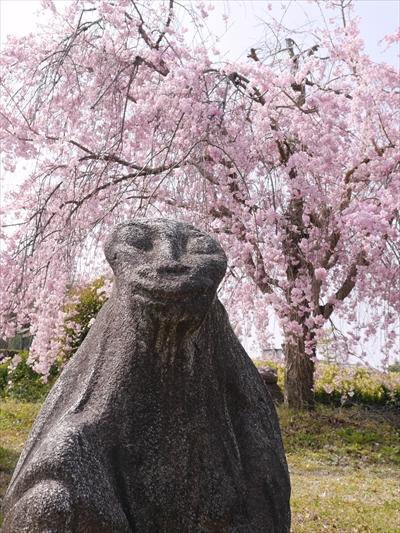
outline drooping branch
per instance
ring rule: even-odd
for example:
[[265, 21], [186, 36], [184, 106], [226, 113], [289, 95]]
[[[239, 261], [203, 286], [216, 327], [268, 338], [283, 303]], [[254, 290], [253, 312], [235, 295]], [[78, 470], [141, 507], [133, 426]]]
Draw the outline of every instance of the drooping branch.
[[[347, 275], [341, 285], [336, 292], [334, 296], [334, 300], [342, 302], [347, 298], [356, 285], [358, 277], [358, 269], [363, 266], [368, 266], [368, 262], [365, 256], [365, 252], [361, 252], [350, 267], [348, 271]], [[335, 309], [335, 305], [332, 303], [327, 303], [319, 307], [319, 312], [325, 319], [329, 319]]]

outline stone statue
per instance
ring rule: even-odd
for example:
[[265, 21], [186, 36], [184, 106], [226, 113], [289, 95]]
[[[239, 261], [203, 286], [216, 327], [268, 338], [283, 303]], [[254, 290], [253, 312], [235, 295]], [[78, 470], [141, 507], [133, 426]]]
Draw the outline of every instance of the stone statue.
[[282, 391], [278, 384], [278, 378], [276, 370], [268, 366], [264, 366], [262, 367], [258, 367], [258, 370], [269, 393], [275, 404], [280, 404], [284, 402], [284, 396]]
[[206, 533], [284, 533], [290, 530], [290, 483], [275, 408], [262, 380], [231, 328], [226, 312], [215, 293], [226, 269], [226, 257], [218, 242], [188, 224], [162, 219], [150, 220], [140, 219], [115, 227], [105, 246], [105, 254], [115, 274], [113, 294], [101, 310], [86, 339], [66, 367], [46, 400], [21, 456], [4, 500], [3, 533], [69, 532], [90, 533]]

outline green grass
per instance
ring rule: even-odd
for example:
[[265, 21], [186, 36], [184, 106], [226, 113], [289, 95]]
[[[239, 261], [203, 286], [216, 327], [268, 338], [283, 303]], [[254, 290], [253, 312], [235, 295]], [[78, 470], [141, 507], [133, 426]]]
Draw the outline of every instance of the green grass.
[[[320, 406], [314, 413], [295, 413], [284, 407], [278, 409], [292, 481], [292, 497], [293, 533], [303, 532], [316, 533], [322, 532], [365, 533], [374, 532], [391, 533], [400, 532], [400, 431], [399, 426], [400, 414], [386, 409], [368, 410], [358, 407], [343, 409]], [[14, 467], [32, 424], [40, 408], [39, 403], [22, 403], [12, 400], [0, 402], [0, 497], [4, 495]]]
[[367, 409], [355, 406], [351, 408], [335, 408], [319, 405], [314, 413], [303, 412], [299, 413], [291, 412], [283, 406], [279, 408], [279, 415], [287, 454], [300, 454], [304, 459], [308, 458], [321, 461], [326, 465], [339, 466], [357, 466], [369, 464], [376, 464], [400, 467], [400, 414], [393, 409]]
[[12, 473], [31, 427], [37, 415], [40, 408], [40, 403], [32, 403], [18, 402], [14, 400], [0, 400], [0, 498], [3, 497], [12, 475]]
[[338, 409], [319, 406], [314, 413], [294, 413], [283, 407], [278, 408], [292, 484], [293, 532], [336, 532], [351, 533], [371, 532], [394, 533], [400, 531], [400, 434], [399, 426], [400, 414], [389, 410], [367, 410], [360, 408]]
[[400, 516], [399, 469], [386, 466], [376, 467], [369, 465], [362, 468], [331, 466], [325, 468], [321, 462], [305, 462], [301, 457], [297, 458], [289, 455], [293, 495], [292, 500], [293, 532], [320, 532], [325, 531], [332, 532], [336, 531], [345, 532], [371, 532], [394, 533], [400, 531]]

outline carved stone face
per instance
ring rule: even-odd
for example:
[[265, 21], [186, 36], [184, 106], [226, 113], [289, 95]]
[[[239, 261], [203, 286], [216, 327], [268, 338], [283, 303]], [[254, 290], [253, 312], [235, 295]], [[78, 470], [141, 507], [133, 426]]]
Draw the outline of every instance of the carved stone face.
[[197, 311], [211, 304], [218, 286], [224, 275], [226, 268], [226, 256], [220, 245], [211, 237], [188, 224], [165, 219], [137, 219], [134, 221], [118, 225], [107, 240], [105, 247], [106, 257], [114, 272], [118, 289], [147, 302], [177, 308], [183, 308], [188, 311]]

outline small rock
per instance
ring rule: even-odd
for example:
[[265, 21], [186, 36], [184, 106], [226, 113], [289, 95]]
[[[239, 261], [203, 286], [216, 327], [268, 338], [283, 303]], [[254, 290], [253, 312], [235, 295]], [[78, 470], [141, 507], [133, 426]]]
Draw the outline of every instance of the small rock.
[[284, 397], [283, 393], [281, 389], [277, 383], [278, 380], [276, 371], [270, 367], [259, 367], [258, 369], [261, 376], [266, 386], [268, 391], [274, 402], [274, 403], [279, 404], [283, 403]]

